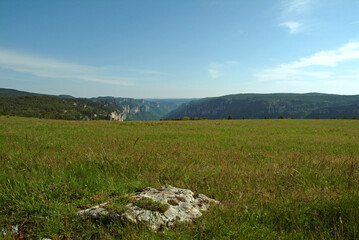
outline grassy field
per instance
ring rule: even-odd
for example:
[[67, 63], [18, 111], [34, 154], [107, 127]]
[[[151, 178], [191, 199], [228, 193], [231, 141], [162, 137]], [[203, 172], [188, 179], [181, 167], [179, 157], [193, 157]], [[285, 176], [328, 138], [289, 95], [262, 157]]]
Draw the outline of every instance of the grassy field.
[[[0, 117], [0, 226], [24, 225], [22, 237], [33, 239], [44, 237], [55, 239], [350, 239], [359, 239], [359, 120], [225, 120], [133, 122], [87, 121], [66, 121]], [[78, 218], [74, 215], [78, 210], [126, 194], [143, 187], [159, 187], [166, 184], [190, 189], [221, 201], [223, 205], [213, 208], [192, 224], [183, 224], [168, 231], [156, 233], [149, 231], [146, 227], [117, 222], [95, 222]]]

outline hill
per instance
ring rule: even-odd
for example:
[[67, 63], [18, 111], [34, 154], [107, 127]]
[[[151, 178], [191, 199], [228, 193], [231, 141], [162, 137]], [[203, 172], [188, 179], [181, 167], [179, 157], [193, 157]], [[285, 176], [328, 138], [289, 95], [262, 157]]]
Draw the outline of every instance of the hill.
[[110, 113], [116, 111], [116, 109], [112, 107], [103, 105], [87, 99], [71, 98], [62, 98], [50, 96], [43, 96], [29, 95], [31, 96], [7, 97], [0, 97], [0, 115], [6, 115], [30, 117], [71, 120], [91, 120], [110, 119]]
[[45, 94], [31, 93], [32, 92], [21, 91], [13, 89], [10, 89], [0, 88], [0, 97], [12, 97], [29, 96], [45, 96]]
[[[56, 96], [54, 95], [42, 94], [29, 92], [25, 91], [21, 91], [13, 89], [0, 88], [0, 97], [13, 97], [30, 96]], [[74, 98], [73, 96], [67, 95], [59, 95], [56, 97], [65, 98]]]
[[182, 104], [187, 103], [191, 101], [198, 100], [198, 99], [191, 98], [193, 99], [182, 98], [180, 99], [144, 99], [150, 102], [153, 102], [160, 106], [168, 113], [176, 109], [182, 105]]
[[110, 119], [110, 115], [114, 112], [120, 118], [124, 120], [159, 120], [165, 115], [172, 111], [183, 103], [190, 101], [192, 99], [152, 99], [148, 100], [140, 99], [113, 97], [99, 97], [87, 99], [85, 98], [75, 98], [69, 95], [61, 95], [55, 96], [8, 89], [0, 88], [0, 115], [10, 115], [32, 117], [60, 119], [74, 120], [89, 119]]
[[234, 119], [247, 118], [259, 119], [264, 118], [276, 118], [280, 117], [291, 118], [328, 118], [359, 117], [359, 95], [353, 95], [349, 96], [341, 95], [314, 93], [309, 93], [305, 94], [244, 94], [230, 95], [212, 98], [207, 98], [189, 102], [181, 106], [164, 117], [168, 119], [177, 118], [183, 118], [184, 116], [214, 119], [226, 118], [230, 115]]

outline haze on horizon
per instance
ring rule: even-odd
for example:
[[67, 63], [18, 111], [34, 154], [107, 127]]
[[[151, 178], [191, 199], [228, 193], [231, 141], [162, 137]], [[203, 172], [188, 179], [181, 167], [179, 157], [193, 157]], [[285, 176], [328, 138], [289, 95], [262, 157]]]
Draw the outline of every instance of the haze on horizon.
[[341, 94], [359, 94], [359, 1], [355, 0], [277, 0], [269, 1], [255, 0], [251, 1], [223, 0], [192, 0], [174, 1], [158, 0], [88, 1], [80, 0], [48, 1], [2, 0], [0, 6], [0, 87], [55, 95], [66, 94], [78, 97], [113, 96], [139, 98], [199, 98], [241, 93], [298, 93], [315, 92]]

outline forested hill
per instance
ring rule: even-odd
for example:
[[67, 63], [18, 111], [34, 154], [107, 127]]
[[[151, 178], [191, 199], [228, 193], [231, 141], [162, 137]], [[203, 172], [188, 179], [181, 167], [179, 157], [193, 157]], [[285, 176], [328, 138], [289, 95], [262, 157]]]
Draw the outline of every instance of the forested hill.
[[200, 118], [217, 119], [227, 118], [229, 116], [235, 119], [248, 118], [260, 119], [263, 118], [326, 118], [359, 118], [359, 95], [353, 95], [349, 96], [345, 95], [323, 94], [317, 93], [309, 93], [307, 94], [244, 94], [230, 95], [212, 98], [207, 98], [187, 103], [166, 115], [165, 118], [170, 119], [182, 118], [186, 116], [192, 118], [196, 117]]
[[5, 97], [0, 97], [0, 115], [6, 115], [30, 117], [71, 120], [91, 120], [110, 119], [110, 113], [117, 110], [111, 107], [103, 105], [87, 99], [71, 98], [62, 98], [50, 96], [38, 96], [33, 96]]
[[115, 112], [117, 115], [121, 115], [123, 120], [158, 120], [184, 102], [190, 101], [190, 99], [153, 99], [149, 100], [128, 98], [112, 97], [81, 98], [77, 98], [67, 95], [61, 95], [55, 96], [8, 89], [0, 89], [0, 115], [8, 115], [32, 117], [60, 119], [76, 120], [91, 119], [110, 119], [111, 113]]
[[[29, 92], [16, 90], [14, 89], [10, 89], [0, 88], [0, 97], [13, 97], [30, 96], [52, 96], [47, 94], [42, 94]], [[57, 97], [72, 98], [74, 97], [67, 95], [60, 95]]]

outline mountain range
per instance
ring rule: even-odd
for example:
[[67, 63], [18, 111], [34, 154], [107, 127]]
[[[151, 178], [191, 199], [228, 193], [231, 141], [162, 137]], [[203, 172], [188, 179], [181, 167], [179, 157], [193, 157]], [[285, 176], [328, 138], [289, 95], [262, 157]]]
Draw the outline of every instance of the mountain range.
[[27, 92], [10, 89], [0, 88], [0, 115], [7, 115], [72, 120], [95, 120], [99, 119], [114, 120], [124, 120], [128, 121], [135, 120], [185, 119], [192, 118], [222, 119], [226, 118], [239, 119], [288, 118], [305, 118], [309, 119], [320, 118], [324, 119], [335, 118], [359, 118], [359, 95], [342, 95], [315, 93], [297, 94], [287, 93], [265, 94], [239, 94], [199, 99], [139, 99], [115, 97], [110, 96], [89, 98], [78, 98], [68, 95], [50, 95]]

